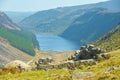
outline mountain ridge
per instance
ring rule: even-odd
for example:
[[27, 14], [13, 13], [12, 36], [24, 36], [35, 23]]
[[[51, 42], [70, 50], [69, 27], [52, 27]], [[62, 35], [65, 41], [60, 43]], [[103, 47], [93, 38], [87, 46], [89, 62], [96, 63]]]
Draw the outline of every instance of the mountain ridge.
[[120, 14], [119, 12], [115, 13], [107, 12], [104, 10], [97, 10], [93, 9], [93, 11], [88, 12], [84, 14], [85, 15], [79, 17], [71, 24], [69, 28], [64, 31], [60, 36], [61, 36], [70, 40], [78, 42], [81, 45], [85, 45], [91, 42], [92, 41], [93, 41], [100, 37], [106, 33], [110, 30], [114, 28], [120, 21], [119, 16], [120, 18]]
[[4, 12], [0, 12], [0, 25], [5, 27], [9, 29], [16, 30], [22, 30], [16, 25], [18, 24], [12, 23], [14, 22], [10, 19], [9, 18]]
[[[92, 4], [81, 5], [69, 7], [61, 7], [53, 9], [46, 10], [42, 11], [39, 11], [32, 15], [26, 18], [19, 23], [20, 24], [22, 28], [29, 29], [35, 32], [44, 33], [59, 34], [60, 34], [66, 30], [74, 20], [75, 19], [79, 17], [83, 14], [84, 14], [84, 11], [96, 8], [100, 8], [107, 9], [107, 11], [112, 12], [120, 12], [119, 7], [120, 9], [120, 6], [118, 4], [120, 1], [118, 0], [111, 0], [109, 1], [103, 2]], [[49, 28], [49, 30], [46, 29]]]

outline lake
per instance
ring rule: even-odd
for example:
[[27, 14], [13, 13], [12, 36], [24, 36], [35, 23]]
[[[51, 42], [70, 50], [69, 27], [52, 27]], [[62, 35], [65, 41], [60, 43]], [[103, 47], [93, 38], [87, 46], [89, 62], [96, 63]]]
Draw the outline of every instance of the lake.
[[36, 36], [40, 46], [40, 49], [44, 51], [45, 50], [50, 50], [57, 51], [61, 51], [74, 50], [79, 49], [80, 46], [74, 42], [71, 41], [56, 35], [44, 34], [36, 34]]

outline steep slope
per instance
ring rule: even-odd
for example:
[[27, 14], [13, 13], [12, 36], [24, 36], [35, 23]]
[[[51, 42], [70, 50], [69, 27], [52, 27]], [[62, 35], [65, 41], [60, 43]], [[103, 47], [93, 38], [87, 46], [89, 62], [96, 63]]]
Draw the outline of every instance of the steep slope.
[[9, 29], [16, 30], [20, 30], [20, 28], [18, 28], [16, 24], [11, 21], [13, 20], [10, 20], [8, 16], [5, 14], [3, 13], [5, 12], [0, 12], [0, 25], [5, 27]]
[[25, 18], [35, 13], [33, 12], [18, 12], [6, 11], [5, 13], [9, 16], [7, 17], [11, 17], [10, 18], [13, 22], [18, 23]]
[[91, 9], [90, 11], [79, 17], [71, 24], [71, 26], [62, 33], [61, 36], [66, 38], [77, 42], [81, 45], [84, 45], [90, 43], [90, 42], [95, 40], [106, 33], [117, 25], [120, 21], [120, 15], [119, 11], [118, 13], [109, 12], [105, 10], [97, 9]]
[[92, 43], [99, 47], [105, 49], [107, 50], [105, 51], [110, 51], [120, 49], [120, 23], [119, 25], [106, 34], [94, 42]]
[[63, 11], [60, 9], [52, 9], [50, 10], [42, 11], [38, 12], [35, 14], [29, 17], [24, 19], [24, 20], [20, 22], [20, 25], [24, 28], [25, 28], [36, 31], [36, 32], [51, 33], [59, 34], [60, 33], [66, 29], [68, 25], [71, 21], [72, 19], [69, 18], [71, 17], [65, 17], [63, 16], [68, 15], [70, 11], [68, 10], [69, 11], [67, 14], [66, 11], [63, 10]]
[[27, 54], [12, 46], [10, 44], [7, 40], [1, 37], [0, 38], [0, 66], [1, 66], [13, 60], [21, 60], [26, 62], [32, 59], [32, 56], [31, 56]]
[[1, 15], [0, 18], [1, 19], [0, 22], [1, 26], [0, 24], [0, 36], [8, 40], [11, 45], [27, 53], [31, 55], [35, 55], [35, 53], [34, 48], [38, 48], [39, 45], [38, 44], [36, 38], [34, 34], [28, 31], [23, 30], [15, 26], [18, 26], [12, 22], [6, 14], [2, 12], [0, 15]]
[[109, 0], [111, 1], [104, 2], [93, 4], [82, 5], [78, 6], [66, 7], [61, 7], [54, 9], [47, 10], [43, 11], [40, 11], [26, 18], [19, 23], [22, 27], [22, 28], [26, 28], [32, 30], [36, 32], [46, 33], [59, 34], [66, 30], [75, 19], [83, 15], [85, 11], [86, 13], [87, 11], [88, 10], [94, 8], [104, 8], [111, 12], [118, 12], [120, 11], [119, 9], [120, 7], [118, 3], [120, 2], [119, 0]]

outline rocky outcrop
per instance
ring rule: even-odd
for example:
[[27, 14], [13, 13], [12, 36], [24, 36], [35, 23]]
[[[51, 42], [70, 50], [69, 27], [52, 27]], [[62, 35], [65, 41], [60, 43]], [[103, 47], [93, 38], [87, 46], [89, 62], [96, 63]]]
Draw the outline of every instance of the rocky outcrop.
[[105, 51], [99, 48], [97, 48], [93, 45], [85, 45], [87, 46], [83, 46], [80, 48], [81, 49], [74, 52], [76, 53], [69, 58], [68, 59], [67, 61], [63, 61], [59, 63], [57, 63], [51, 58], [41, 58], [37, 61], [39, 62], [34, 63], [36, 64], [36, 68], [37, 70], [41, 70], [56, 69], [61, 69], [66, 68], [72, 70], [77, 69], [81, 69], [85, 67], [86, 66], [91, 66], [96, 64], [98, 60], [109, 59], [110, 57], [111, 56], [107, 53], [104, 53]]
[[97, 59], [98, 60], [103, 59], [107, 59], [111, 56], [108, 54], [103, 52], [105, 52], [105, 51], [101, 49], [96, 47], [93, 45], [85, 45], [87, 46], [83, 46], [80, 48], [81, 49], [74, 52], [76, 53], [69, 58], [67, 59], [70, 60], [74, 60], [75, 61], [87, 59]]

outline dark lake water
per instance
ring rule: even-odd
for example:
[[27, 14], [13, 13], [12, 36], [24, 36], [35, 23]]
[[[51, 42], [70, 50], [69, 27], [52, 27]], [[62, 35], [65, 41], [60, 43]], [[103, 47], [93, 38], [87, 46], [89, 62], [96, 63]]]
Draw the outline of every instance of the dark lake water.
[[59, 36], [46, 34], [36, 34], [37, 39], [39, 43], [41, 51], [42, 50], [47, 50], [60, 51], [73, 50], [79, 49], [80, 46], [74, 42], [71, 41], [66, 39]]

